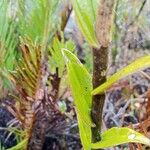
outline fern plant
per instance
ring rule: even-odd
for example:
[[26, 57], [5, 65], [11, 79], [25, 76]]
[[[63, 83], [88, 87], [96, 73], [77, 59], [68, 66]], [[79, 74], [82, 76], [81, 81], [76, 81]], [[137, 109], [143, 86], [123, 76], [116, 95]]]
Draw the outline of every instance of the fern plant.
[[58, 9], [60, 2], [59, 0], [47, 0], [49, 1], [41, 0], [18, 0], [19, 6], [18, 14], [19, 20], [19, 31], [20, 35], [24, 37], [25, 36], [29, 37], [34, 41], [39, 41], [40, 43], [44, 42], [45, 45], [47, 40], [49, 42], [54, 35], [58, 27], [57, 26], [58, 23], [60, 18], [58, 17], [57, 16], [59, 12], [59, 9]]
[[[15, 88], [15, 95], [13, 95], [16, 100], [15, 106], [7, 106], [8, 110], [14, 115], [16, 119], [14, 122], [18, 120], [20, 125], [21, 131], [21, 141], [15, 146], [9, 149], [42, 149], [48, 124], [60, 115], [60, 112], [55, 107], [53, 108], [51, 103], [52, 95], [45, 95], [45, 93], [47, 78], [45, 67], [47, 66], [48, 60], [47, 62], [48, 47], [50, 47], [52, 37], [55, 35], [58, 28], [54, 28], [55, 22], [59, 21], [59, 17], [54, 18], [58, 11], [59, 1], [54, 0], [50, 1], [40, 0], [25, 1], [21, 0], [22, 1], [18, 1], [19, 7], [18, 6], [17, 16], [18, 28], [15, 32], [19, 34], [20, 38], [16, 39], [21, 43], [17, 45], [20, 52], [20, 59], [15, 62], [15, 70], [5, 69], [10, 73], [6, 75], [7, 79], [12, 82]], [[1, 28], [8, 27], [8, 31], [5, 32], [2, 30], [0, 30], [6, 34], [1, 33], [5, 36], [3, 41], [7, 43], [3, 43], [6, 47], [8, 43], [9, 49], [13, 50], [13, 42], [16, 42], [15, 38], [13, 38], [14, 33], [10, 32], [13, 28], [15, 31], [15, 27], [10, 25], [8, 21]], [[3, 58], [8, 57], [7, 52], [2, 46], [0, 51], [4, 52]], [[9, 2], [5, 1], [4, 0], [3, 4], [6, 8], [9, 6]], [[36, 132], [36, 131], [39, 126], [42, 126], [40, 131]], [[5, 76], [4, 70], [1, 66], [1, 70]], [[5, 20], [6, 15], [1, 19]], [[5, 37], [8, 33], [8, 39]], [[46, 114], [52, 114], [50, 113], [54, 114], [49, 116]], [[45, 105], [49, 102], [49, 106]], [[28, 6], [30, 2], [32, 5]], [[16, 54], [12, 51], [10, 51], [14, 54]], [[4, 62], [0, 64], [6, 64]], [[11, 38], [12, 42], [9, 41]], [[4, 12], [6, 13], [6, 9]], [[13, 60], [11, 63], [13, 64]], [[40, 121], [43, 120], [43, 122]]]
[[41, 64], [41, 50], [40, 46], [36, 45], [34, 45], [28, 41], [26, 40], [23, 42], [22, 40], [21, 47], [22, 56], [20, 59], [18, 64], [17, 62], [17, 70], [11, 73], [11, 79], [13, 83], [14, 83], [19, 94], [18, 103], [17, 102], [18, 105], [15, 109], [13, 113], [15, 116], [21, 123], [22, 124], [26, 134], [25, 135], [24, 139], [27, 141], [28, 140], [30, 140], [33, 128], [33, 124], [35, 116], [35, 108], [33, 108], [34, 106], [37, 102], [35, 102], [41, 99], [40, 97], [39, 99], [38, 93], [41, 88], [42, 85], [41, 80], [42, 75]]

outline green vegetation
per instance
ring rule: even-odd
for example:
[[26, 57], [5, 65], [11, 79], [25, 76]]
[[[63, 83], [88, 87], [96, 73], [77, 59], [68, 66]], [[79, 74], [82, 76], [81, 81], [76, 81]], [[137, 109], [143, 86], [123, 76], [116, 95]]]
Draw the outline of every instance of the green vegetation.
[[[75, 107], [81, 142], [84, 150], [98, 149], [111, 147], [127, 143], [140, 143], [150, 146], [150, 141], [148, 137], [128, 127], [114, 127], [104, 131], [102, 129], [102, 118], [103, 108], [106, 97], [105, 93], [116, 83], [121, 79], [143, 69], [150, 67], [150, 55], [144, 56], [136, 60], [107, 78], [108, 56], [111, 41], [119, 40], [120, 29], [114, 25], [117, 17], [113, 10], [119, 6], [120, 16], [124, 19], [120, 6], [121, 4], [113, 0], [72, 0], [71, 2], [58, 0], [15, 0], [15, 6], [8, 0], [1, 0], [0, 5], [0, 93], [0, 97], [4, 98], [8, 96], [15, 100], [12, 104], [6, 103], [6, 108], [12, 113], [16, 120], [12, 123], [15, 126], [6, 129], [16, 135], [17, 145], [7, 150], [42, 150], [45, 140], [47, 129], [53, 122], [57, 122], [58, 118], [65, 119], [70, 115], [66, 116], [67, 104], [64, 109], [59, 108], [58, 104], [63, 98], [63, 96], [69, 91], [66, 87], [69, 85], [74, 100], [73, 104]], [[77, 23], [85, 41], [85, 48], [81, 47], [81, 49], [87, 49], [92, 51], [93, 59], [91, 64], [91, 55], [86, 53], [85, 60], [90, 62], [81, 63], [75, 41], [71, 39], [67, 40], [65, 31], [72, 9], [74, 12]], [[118, 52], [117, 45], [113, 45], [112, 49], [113, 59], [115, 59]], [[68, 90], [64, 95], [61, 90], [62, 86]], [[5, 149], [0, 140], [0, 150]], [[11, 11], [12, 7], [16, 7], [16, 11]], [[94, 73], [91, 76], [91, 67]], [[63, 81], [67, 75], [68, 80]], [[15, 127], [17, 119], [18, 123]], [[134, 18], [137, 19], [139, 15]]]

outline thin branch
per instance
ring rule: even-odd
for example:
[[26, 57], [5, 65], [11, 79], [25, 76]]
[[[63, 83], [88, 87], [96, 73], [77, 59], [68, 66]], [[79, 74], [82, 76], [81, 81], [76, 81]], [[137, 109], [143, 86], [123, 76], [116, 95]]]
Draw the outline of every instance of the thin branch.
[[138, 20], [139, 17], [141, 13], [142, 12], [145, 5], [147, 1], [148, 0], [144, 0], [142, 3], [140, 8], [137, 14], [134, 19], [135, 20], [132, 20], [128, 25], [128, 29], [129, 27], [130, 26], [134, 24], [136, 20]]
[[[64, 7], [62, 10], [60, 14], [61, 16], [61, 31], [64, 31], [65, 29], [71, 14], [72, 10], [72, 6], [69, 1], [66, 1], [66, 2], [63, 7]], [[56, 34], [58, 38], [61, 42], [61, 37], [62, 39], [61, 34], [58, 30]]]
[[67, 2], [64, 7], [63, 11], [61, 13], [61, 22], [62, 20], [61, 25], [61, 29], [63, 32], [67, 24], [70, 17], [72, 11], [72, 7], [69, 2]]

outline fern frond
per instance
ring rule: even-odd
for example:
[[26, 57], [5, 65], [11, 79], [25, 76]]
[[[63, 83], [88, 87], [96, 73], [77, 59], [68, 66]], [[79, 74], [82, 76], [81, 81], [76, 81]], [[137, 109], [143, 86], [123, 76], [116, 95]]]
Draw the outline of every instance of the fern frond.
[[[22, 124], [23, 128], [26, 133], [25, 137], [24, 138], [29, 140], [32, 132], [34, 119], [35, 117], [35, 111], [36, 111], [33, 106], [36, 101], [37, 100], [38, 100], [37, 96], [38, 90], [39, 90], [41, 85], [42, 71], [42, 62], [41, 47], [37, 44], [33, 44], [30, 40], [26, 39], [25, 39], [21, 41], [21, 54], [22, 54], [20, 59], [17, 63], [16, 61], [16, 71], [14, 72], [10, 72], [10, 79], [14, 84], [19, 94], [19, 97], [16, 103], [17, 106], [13, 107], [15, 108], [15, 116]], [[19, 148], [22, 145], [21, 142], [19, 146], [18, 144]], [[22, 142], [24, 143], [22, 144], [26, 143], [28, 142]]]
[[21, 35], [29, 37], [34, 41], [38, 40], [38, 41], [42, 43], [49, 40], [53, 36], [56, 31], [56, 26], [59, 20], [58, 13], [59, 0], [31, 0], [26, 0], [25, 2], [23, 1], [19, 1], [19, 17], [20, 23], [19, 30], [21, 34]]
[[0, 3], [0, 68], [2, 72], [0, 75], [0, 77], [2, 80], [2, 88], [4, 88], [10, 86], [10, 84], [6, 77], [5, 78], [4, 74], [8, 74], [8, 70], [13, 70], [14, 66], [14, 61], [17, 54], [17, 50], [16, 52], [15, 48], [17, 44], [17, 41], [15, 31], [17, 23], [13, 19], [8, 16], [8, 11], [9, 11], [8, 7], [9, 5], [9, 1], [7, 0], [1, 0]]
[[[11, 73], [12, 77], [13, 76], [15, 83], [15, 85], [19, 86], [26, 95], [26, 97], [30, 97], [34, 99], [35, 97], [36, 92], [38, 89], [40, 85], [40, 81], [42, 73], [41, 72], [41, 65], [42, 61], [41, 56], [41, 51], [40, 47], [31, 43], [26, 39], [24, 43], [23, 41], [21, 44], [21, 51], [22, 55], [20, 59], [17, 64], [17, 66], [16, 73]], [[21, 84], [21, 88], [20, 86]]]

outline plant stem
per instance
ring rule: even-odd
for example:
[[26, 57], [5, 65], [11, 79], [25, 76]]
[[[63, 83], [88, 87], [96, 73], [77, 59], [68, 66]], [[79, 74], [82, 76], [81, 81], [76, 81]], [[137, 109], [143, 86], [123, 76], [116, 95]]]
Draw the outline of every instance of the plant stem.
[[[106, 81], [106, 77], [105, 74], [107, 67], [107, 60], [108, 52], [107, 48], [103, 47], [99, 48], [93, 48], [93, 88], [99, 87], [98, 86]], [[93, 96], [92, 111], [92, 117], [93, 121], [96, 125], [96, 127], [92, 128], [92, 141], [95, 142], [100, 141], [100, 135], [102, 119], [102, 114], [105, 97], [105, 94], [99, 94], [101, 95], [97, 95]]]
[[[108, 62], [108, 50], [110, 42], [110, 33], [112, 24], [113, 16], [113, 9], [115, 4], [115, 0], [101, 0], [100, 3], [100, 5], [98, 9], [98, 12], [96, 20], [96, 33], [97, 39], [100, 45], [100, 48], [93, 48], [93, 88], [95, 88], [97, 87], [106, 81], [106, 74]], [[92, 128], [92, 142], [97, 142], [101, 140], [100, 134], [101, 134], [102, 117], [103, 107], [105, 100], [105, 94], [101, 94], [93, 96], [92, 107], [92, 114], [91, 114], [94, 124], [95, 122], [96, 127]]]
[[39, 112], [35, 115], [38, 116], [34, 122], [33, 128], [30, 140], [28, 144], [28, 150], [41, 150], [43, 146], [45, 140], [46, 130], [48, 126], [47, 119], [47, 118], [44, 111], [43, 112]]
[[65, 5], [64, 3], [64, 8], [61, 13], [61, 31], [65, 31], [64, 30], [67, 24], [70, 17], [72, 11], [72, 7], [69, 1], [66, 1]]

